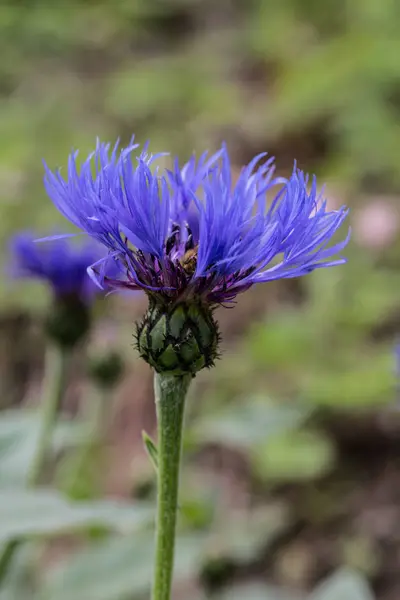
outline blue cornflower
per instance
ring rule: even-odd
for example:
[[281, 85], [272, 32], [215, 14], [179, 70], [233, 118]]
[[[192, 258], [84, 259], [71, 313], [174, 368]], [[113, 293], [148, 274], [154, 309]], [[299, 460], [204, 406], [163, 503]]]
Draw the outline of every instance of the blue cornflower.
[[10, 248], [11, 260], [10, 271], [13, 276], [37, 279], [47, 282], [53, 293], [53, 300], [46, 314], [44, 324], [47, 335], [60, 347], [71, 348], [86, 335], [91, 325], [91, 306], [95, 296], [100, 290], [90, 278], [87, 271], [88, 267], [101, 257], [101, 246], [92, 240], [80, 245], [72, 244], [71, 240], [61, 239], [56, 239], [51, 243], [37, 243], [34, 235], [28, 232], [23, 232], [14, 236], [10, 242]]
[[[259, 154], [242, 170], [236, 182], [232, 182], [230, 159], [225, 147], [209, 158], [204, 154], [197, 163], [193, 157], [182, 169], [176, 162], [173, 170], [162, 173], [149, 169], [157, 157], [142, 152], [134, 163], [130, 157], [137, 145], [132, 145], [118, 153], [118, 144], [110, 151], [110, 145], [98, 143], [97, 148], [78, 169], [76, 152], [70, 156], [67, 177], [63, 178], [59, 171], [53, 172], [46, 166], [45, 184], [47, 192], [57, 207], [70, 221], [106, 246], [109, 251], [108, 257], [91, 266], [91, 274], [99, 285], [117, 288], [144, 289], [154, 301], [168, 305], [191, 301], [214, 305], [231, 301], [239, 293], [257, 283], [300, 276], [319, 268], [342, 264], [346, 260], [338, 255], [348, 242], [348, 238], [334, 245], [328, 245], [347, 216], [347, 207], [329, 212], [321, 194], [317, 193], [316, 178], [311, 179], [296, 167], [288, 179], [274, 177], [273, 158], [261, 163], [266, 154]], [[121, 274], [115, 278], [106, 277], [107, 261], [115, 261]]]
[[85, 302], [90, 302], [99, 289], [88, 275], [87, 268], [100, 258], [101, 254], [99, 245], [92, 241], [87, 241], [83, 244], [77, 245], [66, 239], [56, 239], [50, 243], [36, 243], [37, 236], [29, 232], [23, 232], [15, 235], [10, 241], [11, 267], [10, 271], [13, 276], [39, 279], [47, 283], [51, 288], [56, 298], [75, 296]]

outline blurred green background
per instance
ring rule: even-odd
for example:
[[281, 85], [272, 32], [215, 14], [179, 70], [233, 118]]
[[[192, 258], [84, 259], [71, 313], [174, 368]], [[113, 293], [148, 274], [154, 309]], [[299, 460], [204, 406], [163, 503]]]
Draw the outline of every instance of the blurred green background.
[[[7, 240], [15, 230], [30, 228], [42, 233], [69, 228], [44, 193], [42, 158], [53, 168], [65, 164], [72, 147], [85, 156], [97, 139], [127, 142], [134, 132], [138, 142], [151, 141], [151, 151], [169, 151], [183, 159], [194, 151], [215, 150], [225, 139], [237, 170], [261, 150], [276, 156], [279, 173], [289, 173], [295, 158], [301, 168], [317, 174], [332, 207], [349, 204], [353, 233], [347, 265], [248, 291], [233, 310], [220, 309], [224, 356], [215, 369], [197, 377], [189, 405], [183, 486], [176, 597], [263, 600], [302, 598], [338, 569], [326, 589], [314, 591], [313, 600], [397, 600], [400, 596], [400, 497], [399, 452], [400, 412], [396, 390], [393, 346], [400, 331], [400, 3], [396, 0], [219, 0], [99, 0], [61, 1], [0, 2], [0, 240], [3, 250], [2, 269], [7, 267]], [[132, 346], [133, 321], [146, 307], [144, 298], [111, 297], [101, 306], [89, 352], [110, 339], [127, 360], [126, 375], [112, 396], [107, 439], [97, 455], [91, 456], [77, 481], [68, 480], [68, 464], [81, 438], [75, 430], [87, 400], [87, 380], [78, 355], [63, 409], [74, 429], [46, 481], [74, 499], [94, 502], [111, 498], [154, 498], [154, 477], [141, 445], [141, 429], [155, 430], [150, 371], [138, 361]], [[147, 598], [151, 564], [151, 531], [111, 538], [91, 525], [84, 533], [65, 535], [65, 526], [51, 529], [52, 541], [21, 557], [21, 566], [1, 600], [133, 600]], [[38, 284], [3, 282], [0, 293], [0, 390], [4, 416], [0, 431], [0, 448], [10, 459], [4, 475], [15, 479], [32, 452], [25, 436], [36, 427], [25, 407], [38, 404], [44, 344], [37, 324], [49, 298]], [[12, 503], [0, 500], [0, 532]], [[49, 530], [39, 524], [34, 536], [47, 537]], [[14, 430], [18, 446], [4, 444]]]

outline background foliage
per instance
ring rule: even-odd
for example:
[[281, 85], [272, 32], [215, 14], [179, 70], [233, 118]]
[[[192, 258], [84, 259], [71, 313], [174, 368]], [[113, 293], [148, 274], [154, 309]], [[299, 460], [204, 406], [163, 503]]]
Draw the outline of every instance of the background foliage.
[[[281, 173], [291, 169], [293, 159], [328, 182], [327, 194], [333, 203], [347, 202], [352, 208], [353, 237], [348, 266], [248, 292], [233, 311], [221, 310], [225, 357], [214, 370], [198, 377], [189, 409], [177, 568], [179, 597], [266, 600], [307, 597], [311, 600], [397, 600], [400, 594], [398, 436], [400, 423], [395, 394], [393, 343], [400, 329], [399, 217], [400, 155], [400, 4], [395, 0], [282, 0], [175, 0], [15, 1], [0, 4], [0, 242], [5, 249], [9, 235], [19, 228], [64, 230], [67, 226], [43, 193], [41, 158], [52, 167], [63, 165], [72, 146], [85, 155], [96, 139], [151, 140], [151, 150], [167, 150], [183, 156], [228, 142], [237, 168], [264, 148], [276, 156]], [[83, 443], [88, 386], [78, 355], [65, 400], [65, 415], [54, 441], [54, 459], [45, 482], [53, 486], [40, 492], [24, 491], [21, 484], [35, 438], [35, 413], [26, 411], [39, 399], [43, 342], [38, 325], [48, 297], [40, 286], [24, 283], [1, 286], [0, 390], [4, 411], [0, 426], [0, 542], [22, 533], [32, 540], [21, 553], [0, 600], [130, 600], [147, 597], [152, 560], [151, 502], [154, 495], [153, 474], [141, 447], [140, 429], [155, 427], [148, 369], [134, 360], [129, 326], [145, 305], [142, 299], [111, 298], [99, 311], [94, 351], [109, 330], [128, 363], [126, 376], [113, 397], [106, 442], [87, 456], [77, 475], [74, 456]]]

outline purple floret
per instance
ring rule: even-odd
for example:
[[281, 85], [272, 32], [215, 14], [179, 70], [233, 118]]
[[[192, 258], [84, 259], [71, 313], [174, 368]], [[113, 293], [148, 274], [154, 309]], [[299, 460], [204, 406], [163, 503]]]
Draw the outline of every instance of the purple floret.
[[[123, 288], [144, 290], [156, 301], [164, 302], [195, 301], [213, 305], [232, 301], [236, 295], [255, 284], [278, 279], [302, 276], [318, 268], [334, 266], [346, 262], [340, 253], [348, 242], [349, 236], [332, 246], [331, 241], [349, 213], [346, 207], [329, 212], [322, 195], [318, 194], [315, 176], [310, 183], [305, 173], [295, 167], [290, 178], [275, 177], [273, 159], [265, 160], [265, 154], [257, 155], [241, 172], [236, 182], [232, 182], [230, 159], [225, 146], [210, 158], [205, 153], [196, 164], [194, 156], [181, 168], [176, 160], [173, 171], [161, 171], [150, 168], [160, 155], [150, 156], [145, 150], [132, 162], [131, 154], [138, 146], [133, 144], [119, 152], [117, 144], [110, 153], [110, 145], [98, 143], [97, 148], [78, 169], [76, 152], [70, 156], [66, 179], [57, 170], [54, 174], [46, 165], [45, 185], [48, 194], [62, 214], [77, 226], [108, 248], [108, 256], [92, 265], [92, 276], [100, 286], [113, 289]], [[119, 275], [112, 277], [107, 275], [109, 262], [118, 265]]]
[[23, 277], [40, 279], [49, 284], [57, 297], [75, 296], [88, 304], [100, 290], [88, 275], [87, 268], [101, 257], [101, 246], [92, 240], [87, 240], [82, 244], [73, 243], [70, 239], [57, 239], [50, 242], [39, 243], [35, 241], [38, 236], [28, 232], [22, 232], [14, 236], [10, 242], [10, 251], [11, 259], [10, 270], [12, 275], [16, 277]]

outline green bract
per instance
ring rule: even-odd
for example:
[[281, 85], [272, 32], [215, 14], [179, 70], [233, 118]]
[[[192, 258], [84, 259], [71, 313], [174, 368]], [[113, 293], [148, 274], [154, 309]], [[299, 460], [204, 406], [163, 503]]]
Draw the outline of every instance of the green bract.
[[207, 307], [194, 303], [180, 303], [171, 307], [152, 303], [142, 321], [137, 327], [136, 337], [138, 350], [142, 358], [152, 366], [157, 372], [175, 375], [194, 374], [205, 367], [211, 367], [218, 355], [219, 336], [217, 323], [214, 321], [211, 310]]

